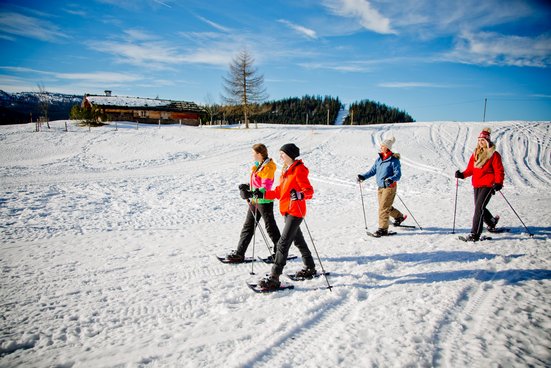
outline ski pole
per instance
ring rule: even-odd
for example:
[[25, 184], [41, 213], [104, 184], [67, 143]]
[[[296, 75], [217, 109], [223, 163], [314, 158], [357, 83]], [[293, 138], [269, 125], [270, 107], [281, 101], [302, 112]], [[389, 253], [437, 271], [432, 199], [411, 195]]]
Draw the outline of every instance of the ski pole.
[[458, 190], [458, 178], [456, 178], [455, 198], [454, 207], [453, 223], [452, 234], [455, 234], [456, 215], [457, 202]]
[[510, 203], [504, 195], [502, 191], [499, 191], [504, 199], [507, 203], [518, 218], [526, 230], [530, 237], [532, 237], [535, 235], [531, 233], [530, 232], [525, 224], [522, 220], [521, 218]]
[[[269, 245], [269, 243], [262, 227], [260, 225], [259, 227], [259, 222], [260, 220], [257, 221], [255, 215], [255, 228], [256, 230], [257, 225], [263, 238], [266, 246], [268, 250], [270, 255], [271, 255], [274, 253]], [[252, 205], [249, 199], [247, 199], [248, 204], [250, 212], [254, 215], [254, 212], [252, 208]]]
[[259, 206], [255, 205], [255, 210], [253, 214], [254, 216], [254, 220], [255, 224], [253, 230], [253, 241], [252, 254], [253, 262], [251, 262], [251, 270], [250, 275], [255, 275], [254, 270], [255, 248], [256, 232], [256, 228], [258, 223], [257, 220], [257, 215], [258, 207]]
[[326, 281], [329, 290], [332, 291], [332, 287], [329, 282], [325, 271], [318, 252], [313, 239], [305, 218], [299, 205], [298, 207], [300, 212], [304, 223], [310, 238], [317, 257], [320, 264], [321, 269]]
[[362, 188], [362, 184], [360, 181], [358, 182], [359, 186], [361, 199], [362, 205], [363, 214], [365, 227], [365, 230], [368, 231], [366, 216], [364, 201]]
[[412, 217], [418, 226], [420, 230], [423, 230], [419, 223], [417, 221], [414, 216], [398, 194], [397, 192], [396, 194], [397, 196], [408, 212]]

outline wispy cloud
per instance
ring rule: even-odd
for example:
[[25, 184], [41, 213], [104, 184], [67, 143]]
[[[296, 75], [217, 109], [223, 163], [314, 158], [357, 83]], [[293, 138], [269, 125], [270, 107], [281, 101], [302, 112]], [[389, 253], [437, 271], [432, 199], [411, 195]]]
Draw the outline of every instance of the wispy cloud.
[[43, 41], [56, 42], [69, 38], [69, 36], [61, 31], [56, 25], [46, 20], [21, 14], [14, 12], [0, 12], [0, 35], [3, 35], [6, 40], [10, 35], [37, 39]]
[[457, 39], [454, 50], [444, 55], [444, 59], [448, 61], [458, 62], [468, 64], [493, 65], [498, 65], [540, 67], [547, 67], [551, 66], [551, 33], [544, 34], [533, 38], [528, 37], [504, 35], [492, 32], [482, 32], [476, 33], [468, 32], [464, 32]]
[[95, 41], [90, 43], [90, 47], [94, 50], [107, 53], [115, 57], [117, 62], [146, 67], [149, 69], [164, 69], [169, 66], [183, 62], [185, 58], [181, 52], [177, 50], [175, 46], [163, 41], [150, 41], [142, 42], [120, 41]]
[[231, 30], [232, 29], [223, 26], [210, 20], [205, 18], [201, 16], [197, 16], [197, 18], [214, 28], [220, 31], [225, 32], [230, 32]]
[[382, 34], [393, 34], [397, 33], [392, 27], [388, 18], [384, 16], [376, 9], [371, 5], [372, 1], [364, 0], [324, 0], [322, 4], [335, 15], [343, 17], [355, 19], [363, 28]]
[[140, 75], [127, 73], [107, 72], [102, 71], [86, 73], [64, 73], [40, 70], [36, 69], [22, 67], [0, 66], [0, 69], [15, 74], [23, 74], [28, 77], [37, 79], [36, 75], [44, 76], [48, 77], [66, 80], [93, 81], [98, 81], [102, 83], [107, 83], [115, 81], [126, 82], [131, 82], [143, 79]]
[[304, 36], [311, 39], [316, 39], [317, 35], [315, 31], [311, 29], [293, 23], [287, 20], [281, 19], [277, 21], [283, 24], [284, 24], [295, 31]]
[[387, 82], [378, 84], [379, 87], [388, 88], [452, 88], [458, 86], [424, 82]]

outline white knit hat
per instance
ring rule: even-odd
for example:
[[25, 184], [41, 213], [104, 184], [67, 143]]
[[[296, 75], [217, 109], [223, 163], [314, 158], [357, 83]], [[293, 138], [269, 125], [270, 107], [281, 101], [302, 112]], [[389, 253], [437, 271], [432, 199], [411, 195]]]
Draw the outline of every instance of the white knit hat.
[[395, 142], [396, 141], [395, 137], [391, 137], [384, 139], [381, 143], [381, 145], [386, 147], [390, 150], [392, 150], [392, 146]]

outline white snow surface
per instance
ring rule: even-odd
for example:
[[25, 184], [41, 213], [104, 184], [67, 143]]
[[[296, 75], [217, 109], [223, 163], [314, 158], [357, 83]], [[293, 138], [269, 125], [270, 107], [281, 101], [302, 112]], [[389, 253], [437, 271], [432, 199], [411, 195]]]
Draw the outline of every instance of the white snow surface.
[[[551, 211], [551, 124], [547, 122], [441, 122], [362, 126], [301, 126], [259, 125], [258, 130], [217, 127], [144, 126], [121, 122], [89, 131], [72, 123], [65, 133], [63, 120], [36, 134], [32, 125], [0, 126], [0, 269], [0, 367], [539, 367], [551, 366], [551, 268], [550, 257]], [[253, 143], [266, 143], [280, 170], [278, 147], [292, 141], [299, 146], [315, 190], [302, 228], [312, 251], [314, 243], [333, 290], [328, 290], [325, 278], [293, 283], [296, 289], [270, 294], [255, 294], [245, 284], [259, 279], [271, 269], [266, 263], [226, 265], [214, 258], [235, 249], [248, 206], [238, 195], [237, 185], [248, 181]], [[406, 213], [404, 202], [423, 229], [398, 229], [395, 236], [376, 239], [366, 236], [357, 174], [365, 172], [375, 160], [381, 138], [391, 134], [397, 138], [393, 150], [402, 154], [402, 175], [395, 206]], [[492, 234], [493, 240], [467, 244], [456, 237], [469, 232], [473, 209], [473, 192], [470, 180], [458, 182], [455, 234], [452, 234], [456, 182], [453, 171], [465, 168], [480, 130], [489, 125], [498, 150], [502, 154], [506, 172], [505, 188], [490, 200], [489, 210], [501, 216], [500, 225], [512, 228], [510, 233]], [[369, 231], [377, 228], [376, 183], [370, 178], [362, 188]], [[254, 243], [255, 256], [269, 255], [259, 230]], [[288, 263], [284, 272], [298, 271], [302, 266], [300, 258]], [[505, 199], [511, 204], [534, 237], [530, 237]], [[276, 216], [280, 229], [283, 222], [278, 211]], [[411, 214], [406, 223], [415, 224]]]

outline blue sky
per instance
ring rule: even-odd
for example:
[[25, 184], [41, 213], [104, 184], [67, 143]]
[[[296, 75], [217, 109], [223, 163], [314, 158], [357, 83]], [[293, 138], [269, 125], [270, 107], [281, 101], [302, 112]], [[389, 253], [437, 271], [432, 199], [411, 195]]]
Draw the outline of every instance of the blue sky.
[[53, 0], [43, 1], [3, 0], [0, 4], [0, 89], [11, 92], [37, 91], [39, 83], [49, 91], [74, 94], [101, 93], [107, 88], [117, 95], [153, 97], [209, 103], [221, 102], [222, 77], [226, 75], [231, 61], [240, 50], [247, 49], [255, 59], [255, 65], [263, 76], [270, 100], [307, 95], [331, 95], [346, 103], [367, 99], [378, 101], [407, 111], [418, 121], [450, 120], [481, 121], [484, 113], [484, 98], [488, 99], [486, 120], [551, 120], [551, 4], [547, 1], [488, 0], [375, 0], [270, 0], [196, 0], [89, 0], [85, 2]]

